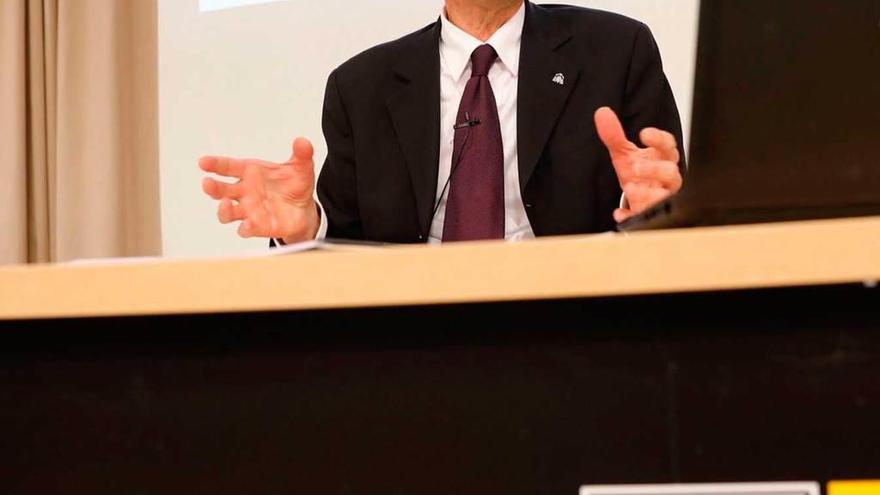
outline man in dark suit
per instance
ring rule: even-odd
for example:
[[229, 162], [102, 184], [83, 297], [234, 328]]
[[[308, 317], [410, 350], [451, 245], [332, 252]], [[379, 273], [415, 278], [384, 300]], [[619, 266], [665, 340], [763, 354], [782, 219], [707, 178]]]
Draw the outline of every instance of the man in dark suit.
[[403, 38], [369, 49], [341, 65], [328, 77], [322, 125], [329, 151], [314, 192], [315, 178], [311, 144], [303, 138], [295, 139], [292, 158], [282, 165], [251, 159], [202, 157], [202, 170], [238, 179], [235, 184], [205, 178], [203, 191], [220, 202], [218, 216], [223, 223], [240, 221], [239, 235], [269, 237], [285, 243], [324, 237], [408, 243], [531, 237], [609, 231], [619, 222], [677, 191], [682, 186], [681, 129], [679, 115], [652, 35], [646, 25], [616, 14], [567, 6], [541, 6], [519, 0], [447, 0], [439, 21]]

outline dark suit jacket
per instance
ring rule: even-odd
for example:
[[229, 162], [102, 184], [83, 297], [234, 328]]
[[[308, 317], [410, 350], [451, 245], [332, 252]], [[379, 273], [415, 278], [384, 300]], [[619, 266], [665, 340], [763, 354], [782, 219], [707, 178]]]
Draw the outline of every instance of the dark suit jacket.
[[[527, 4], [522, 44], [518, 88], [518, 127], [519, 175], [523, 202], [534, 233], [539, 236], [598, 232], [615, 229], [613, 214], [622, 193], [607, 151], [599, 139], [593, 121], [594, 110], [605, 105], [617, 110], [630, 139], [639, 144], [638, 132], [649, 125], [671, 131], [682, 145], [680, 119], [653, 36], [646, 25], [616, 14], [568, 6]], [[440, 103], [439, 21], [403, 38], [369, 49], [341, 65], [328, 77], [322, 122], [329, 153], [318, 180], [317, 193], [328, 218], [328, 237], [404, 243], [426, 242], [431, 222], [438, 180]], [[565, 85], [552, 82], [557, 72], [565, 75]]]

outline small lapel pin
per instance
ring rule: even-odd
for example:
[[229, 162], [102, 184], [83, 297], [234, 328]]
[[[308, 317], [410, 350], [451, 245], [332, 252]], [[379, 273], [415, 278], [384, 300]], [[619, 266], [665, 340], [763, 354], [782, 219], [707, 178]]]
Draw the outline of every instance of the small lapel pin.
[[558, 73], [553, 77], [552, 82], [553, 82], [561, 86], [564, 85], [565, 79], [564, 74], [562, 73]]

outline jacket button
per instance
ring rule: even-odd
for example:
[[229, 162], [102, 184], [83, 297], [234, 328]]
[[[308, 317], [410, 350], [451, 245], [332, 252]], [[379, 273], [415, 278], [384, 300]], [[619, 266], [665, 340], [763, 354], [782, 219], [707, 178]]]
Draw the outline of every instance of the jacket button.
[[533, 204], [529, 203], [526, 203], [524, 208], [531, 209], [533, 208]]

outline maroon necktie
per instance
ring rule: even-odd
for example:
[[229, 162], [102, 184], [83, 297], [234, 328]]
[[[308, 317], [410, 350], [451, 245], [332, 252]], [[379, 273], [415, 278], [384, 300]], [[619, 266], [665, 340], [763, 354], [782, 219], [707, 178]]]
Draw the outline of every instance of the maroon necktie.
[[503, 145], [496, 103], [488, 76], [489, 71], [498, 54], [490, 45], [481, 45], [471, 54], [472, 74], [467, 84], [460, 103], [455, 130], [449, 194], [446, 206], [443, 233], [443, 242], [472, 240], [503, 239], [505, 232], [503, 162]]

